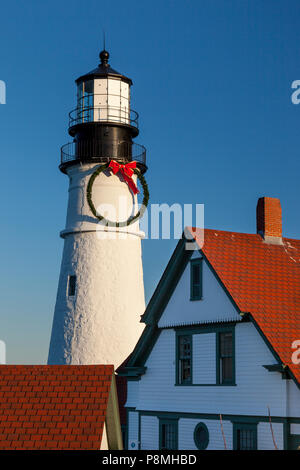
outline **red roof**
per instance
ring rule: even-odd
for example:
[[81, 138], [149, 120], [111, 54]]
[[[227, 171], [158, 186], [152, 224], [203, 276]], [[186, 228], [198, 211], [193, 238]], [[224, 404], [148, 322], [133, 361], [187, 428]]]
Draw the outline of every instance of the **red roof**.
[[100, 450], [103, 429], [114, 367], [110, 365], [59, 365], [0, 365], [0, 449], [10, 450], [15, 449], [75, 449]]
[[[260, 235], [230, 232], [208, 229], [204, 229], [204, 243], [202, 250], [241, 312], [250, 313], [284, 364], [289, 366], [296, 379], [300, 382], [300, 364], [293, 364], [291, 357], [294, 351], [291, 346], [294, 340], [300, 340], [300, 240], [283, 238], [283, 245], [266, 244]], [[190, 227], [191, 232], [201, 247], [201, 235], [203, 231], [197, 228], [195, 233]]]

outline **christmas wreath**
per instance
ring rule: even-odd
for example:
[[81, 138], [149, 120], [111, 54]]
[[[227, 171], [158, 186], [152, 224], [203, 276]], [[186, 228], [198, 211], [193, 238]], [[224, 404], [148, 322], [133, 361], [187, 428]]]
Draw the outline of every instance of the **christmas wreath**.
[[[121, 227], [128, 226], [134, 222], [142, 216], [147, 207], [149, 199], [149, 192], [147, 183], [141, 171], [136, 167], [136, 163], [135, 161], [124, 164], [120, 164], [114, 160], [111, 160], [110, 162], [100, 166], [94, 171], [89, 180], [87, 187], [87, 200], [92, 213], [100, 221], [106, 226]], [[101, 173], [108, 169], [112, 170], [113, 174], [120, 172], [126, 182], [133, 193], [136, 194], [139, 192], [131, 176], [135, 173], [143, 189], [143, 199], [141, 207], [135, 215], [131, 215], [127, 220], [121, 222], [111, 221], [106, 218], [97, 212], [92, 200], [92, 189], [96, 178]]]

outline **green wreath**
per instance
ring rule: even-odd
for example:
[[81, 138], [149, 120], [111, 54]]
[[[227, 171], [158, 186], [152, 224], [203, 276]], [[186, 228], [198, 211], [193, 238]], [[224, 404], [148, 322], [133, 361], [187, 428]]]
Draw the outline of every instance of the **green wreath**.
[[141, 217], [144, 213], [148, 205], [149, 197], [149, 192], [147, 183], [141, 171], [137, 168], [133, 170], [134, 174], [137, 175], [143, 189], [143, 199], [142, 204], [140, 210], [136, 214], [131, 216], [126, 220], [122, 222], [114, 222], [107, 219], [100, 214], [98, 214], [92, 200], [92, 190], [94, 182], [98, 175], [109, 168], [109, 163], [106, 164], [99, 166], [90, 177], [87, 187], [87, 200], [92, 213], [98, 220], [104, 222], [105, 226], [121, 227], [128, 226]]

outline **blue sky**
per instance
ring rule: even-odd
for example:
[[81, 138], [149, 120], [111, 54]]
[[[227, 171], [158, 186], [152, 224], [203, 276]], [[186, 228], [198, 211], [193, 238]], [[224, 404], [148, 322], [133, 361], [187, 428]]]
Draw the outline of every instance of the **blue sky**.
[[[0, 338], [7, 343], [7, 359], [9, 363], [46, 363], [63, 243], [57, 234], [64, 227], [67, 201], [67, 178], [58, 171], [60, 146], [72, 139], [67, 135], [67, 114], [75, 105], [75, 78], [97, 66], [104, 28], [112, 67], [134, 79], [132, 107], [140, 113], [140, 135], [136, 141], [146, 146], [149, 170], [147, 176], [152, 203], [205, 203], [205, 227], [255, 233], [255, 210], [257, 198], [264, 195], [281, 198], [283, 213], [284, 236], [300, 238], [299, 201], [299, 168], [300, 105], [291, 104], [291, 82], [300, 78], [300, 1], [255, 0], [129, 1], [33, 1], [21, 2], [12, 0], [1, 7], [0, 51], [0, 77], [7, 85], [7, 105], [0, 105], [1, 205], [1, 266], [0, 270], [1, 308]], [[144, 274], [146, 297], [150, 296], [176, 244], [175, 240], [144, 240], [143, 245]]]

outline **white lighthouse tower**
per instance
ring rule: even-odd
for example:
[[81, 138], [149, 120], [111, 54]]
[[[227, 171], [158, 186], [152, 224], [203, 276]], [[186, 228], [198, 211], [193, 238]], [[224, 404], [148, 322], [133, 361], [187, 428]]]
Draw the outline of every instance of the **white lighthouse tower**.
[[[48, 364], [114, 364], [117, 368], [132, 351], [141, 333], [142, 327], [139, 319], [145, 309], [141, 246], [142, 233], [139, 228], [139, 220], [132, 218], [138, 213], [137, 196], [132, 190], [132, 183], [136, 185], [146, 170], [145, 148], [132, 141], [138, 134], [138, 116], [130, 107], [130, 88], [133, 81], [111, 68], [108, 62], [109, 54], [104, 49], [100, 54], [101, 62], [97, 68], [76, 80], [77, 88], [77, 107], [70, 113], [69, 132], [74, 141], [62, 147], [60, 170], [69, 177], [69, 194], [66, 227], [61, 233], [64, 243], [64, 247], [51, 337]], [[126, 175], [126, 170], [130, 173], [135, 166], [134, 175]]]

